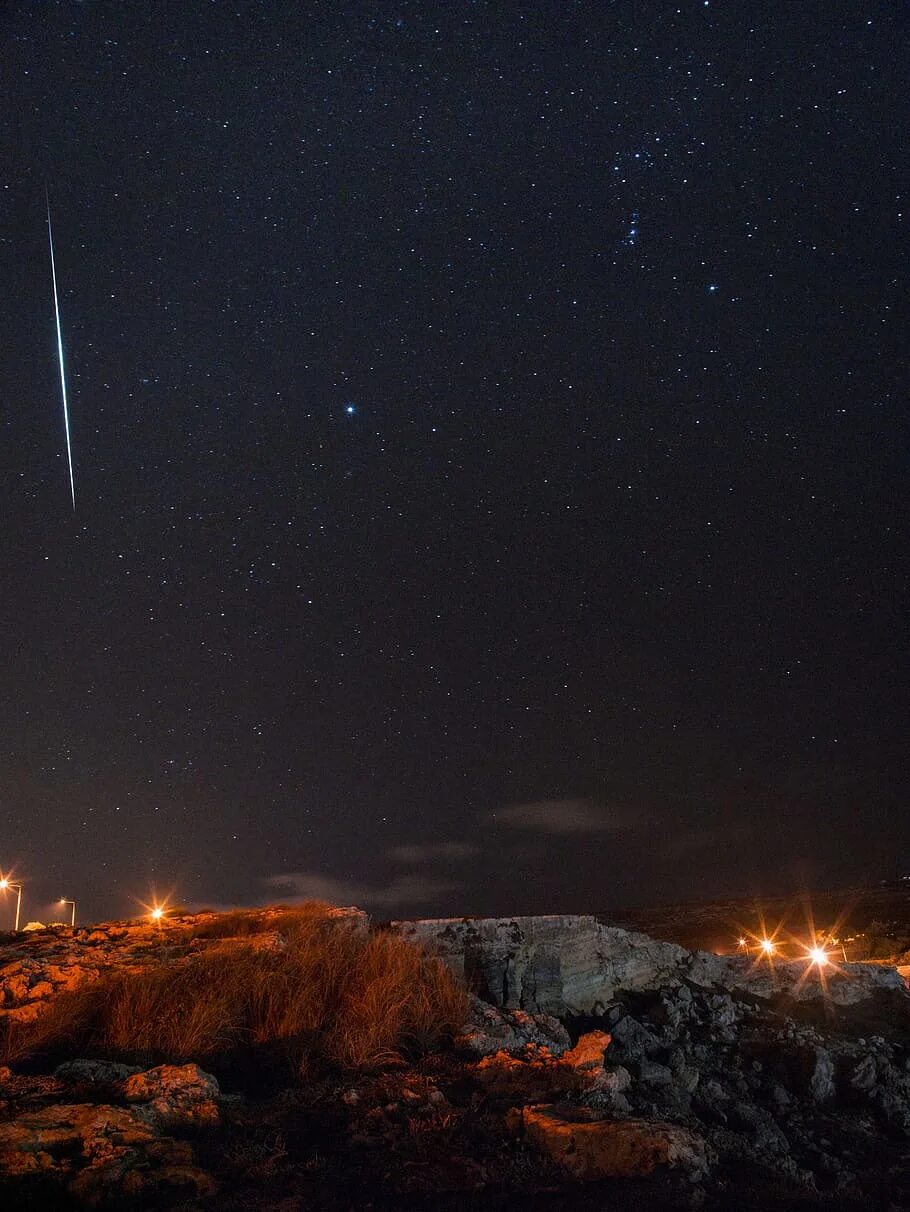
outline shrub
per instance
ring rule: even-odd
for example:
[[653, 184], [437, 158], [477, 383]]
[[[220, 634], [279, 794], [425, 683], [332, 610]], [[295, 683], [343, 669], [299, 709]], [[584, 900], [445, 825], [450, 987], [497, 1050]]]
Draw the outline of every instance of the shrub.
[[136, 972], [108, 974], [87, 987], [60, 995], [30, 1024], [6, 1023], [0, 1053], [6, 1063], [37, 1055], [80, 1052], [146, 1062], [202, 1060], [267, 1047], [300, 1077], [318, 1067], [364, 1068], [424, 1053], [442, 1045], [466, 1018], [466, 994], [443, 964], [391, 933], [367, 934], [351, 921], [330, 919], [316, 910], [294, 914], [284, 924], [284, 948], [265, 950], [243, 942]]

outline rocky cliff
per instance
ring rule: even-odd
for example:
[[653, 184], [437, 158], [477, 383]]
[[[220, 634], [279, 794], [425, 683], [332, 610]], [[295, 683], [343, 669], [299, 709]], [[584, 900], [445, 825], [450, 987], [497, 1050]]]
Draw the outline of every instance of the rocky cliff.
[[688, 983], [704, 988], [719, 987], [767, 998], [782, 994], [804, 1002], [822, 997], [844, 1006], [861, 1001], [878, 991], [904, 989], [904, 981], [894, 969], [870, 964], [827, 965], [823, 971], [808, 961], [767, 961], [744, 955], [723, 956], [689, 951], [672, 943], [655, 940], [645, 935], [606, 925], [593, 916], [557, 915], [490, 919], [458, 918], [392, 922], [392, 928], [404, 937], [434, 950], [481, 997], [499, 1007], [564, 1016], [601, 1014], [623, 992], [656, 990]]

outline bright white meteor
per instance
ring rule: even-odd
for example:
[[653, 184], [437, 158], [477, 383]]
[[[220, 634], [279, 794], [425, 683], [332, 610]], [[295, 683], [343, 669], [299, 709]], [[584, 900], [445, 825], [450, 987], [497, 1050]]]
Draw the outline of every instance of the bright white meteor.
[[61, 323], [58, 296], [49, 196], [46, 191], [47, 209], [47, 218], [54, 298], [58, 354], [68, 462], [71, 493], [73, 509], [75, 512], [75, 492], [68, 406], [64, 364]]

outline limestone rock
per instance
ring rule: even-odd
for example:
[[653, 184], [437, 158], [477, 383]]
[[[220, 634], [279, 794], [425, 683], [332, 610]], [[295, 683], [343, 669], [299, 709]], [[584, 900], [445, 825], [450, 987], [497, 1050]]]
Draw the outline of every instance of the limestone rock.
[[547, 1047], [527, 1046], [518, 1057], [503, 1051], [483, 1057], [474, 1070], [475, 1078], [488, 1092], [517, 1101], [532, 1102], [571, 1094], [582, 1095], [595, 1091], [610, 1091], [617, 1094], [625, 1088], [605, 1074], [604, 1055], [611, 1038], [607, 1033], [595, 1031], [581, 1036], [575, 1047], [555, 1058]]
[[815, 1101], [820, 1103], [829, 1100], [835, 1094], [834, 1077], [834, 1063], [830, 1053], [824, 1047], [817, 1047], [814, 1051], [814, 1061], [808, 1085], [810, 1095]]
[[573, 1048], [563, 1053], [560, 1063], [580, 1076], [595, 1075], [604, 1071], [604, 1054], [612, 1042], [612, 1036], [608, 1033], [599, 1030], [583, 1034]]
[[496, 919], [441, 919], [392, 923], [392, 928], [404, 937], [428, 946], [486, 1000], [500, 1007], [559, 1015], [601, 1013], [610, 1003], [616, 990], [655, 987], [669, 983], [688, 955], [683, 948], [602, 924], [593, 916], [555, 915]]
[[579, 1182], [612, 1177], [643, 1177], [663, 1166], [680, 1168], [693, 1178], [701, 1178], [708, 1171], [708, 1157], [704, 1140], [688, 1130], [673, 1124], [639, 1119], [612, 1120], [591, 1109], [561, 1105], [536, 1105], [522, 1108], [520, 1122], [525, 1136]]
[[124, 1096], [128, 1102], [147, 1104], [148, 1110], [158, 1124], [168, 1127], [185, 1126], [213, 1127], [220, 1119], [218, 1104], [220, 1089], [216, 1078], [205, 1072], [196, 1063], [181, 1066], [163, 1065], [128, 1077], [123, 1086]]
[[601, 923], [595, 916], [556, 915], [490, 919], [434, 919], [392, 922], [392, 929], [436, 953], [485, 1000], [503, 1009], [562, 1015], [603, 1013], [620, 993], [639, 990], [668, 990], [664, 1021], [675, 1027], [688, 1012], [686, 995], [680, 991], [688, 984], [718, 991], [721, 1000], [714, 1011], [719, 1029], [731, 1030], [737, 1011], [729, 993], [735, 989], [767, 999], [782, 993], [802, 1001], [825, 997], [838, 1005], [853, 1005], [881, 991], [907, 988], [895, 969], [871, 964], [844, 964], [826, 973], [824, 982], [800, 961], [777, 961], [772, 967], [741, 955], [720, 956], [694, 951]]
[[35, 1177], [57, 1179], [77, 1201], [93, 1206], [112, 1199], [136, 1200], [164, 1190], [192, 1196], [210, 1195], [216, 1188], [212, 1178], [196, 1166], [191, 1146], [159, 1134], [140, 1111], [100, 1104], [65, 1104], [46, 1107], [0, 1125], [0, 1176], [23, 1179]]
[[638, 1061], [660, 1050], [662, 1042], [647, 1027], [631, 1016], [625, 1015], [613, 1025], [612, 1036], [618, 1053], [623, 1060]]
[[531, 1014], [521, 1010], [503, 1012], [471, 995], [469, 1002], [469, 1019], [455, 1041], [456, 1049], [465, 1056], [477, 1058], [503, 1051], [513, 1055], [530, 1045], [547, 1048], [552, 1055], [559, 1055], [569, 1048], [571, 1042], [567, 1030], [555, 1017], [545, 1014]]

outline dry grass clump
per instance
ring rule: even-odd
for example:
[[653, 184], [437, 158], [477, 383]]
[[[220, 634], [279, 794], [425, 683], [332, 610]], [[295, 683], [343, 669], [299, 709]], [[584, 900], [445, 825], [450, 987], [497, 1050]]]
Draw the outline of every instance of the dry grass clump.
[[95, 1054], [145, 1062], [203, 1060], [266, 1048], [301, 1076], [321, 1066], [364, 1069], [441, 1047], [466, 1019], [466, 994], [442, 963], [390, 933], [367, 934], [353, 923], [313, 913], [296, 915], [288, 925], [282, 949], [260, 949], [242, 944], [132, 973], [111, 974], [83, 989], [58, 996], [37, 1020], [24, 1024], [6, 1022], [5, 1038], [0, 1038], [0, 1057], [8, 1062], [40, 1054]]
[[187, 929], [187, 938], [204, 940], [215, 939], [242, 938], [278, 931], [286, 932], [292, 929], [297, 921], [325, 917], [331, 906], [323, 902], [314, 901], [293, 907], [263, 910], [241, 909], [219, 914], [208, 921], [195, 924]]

